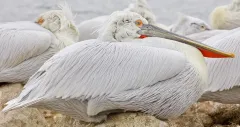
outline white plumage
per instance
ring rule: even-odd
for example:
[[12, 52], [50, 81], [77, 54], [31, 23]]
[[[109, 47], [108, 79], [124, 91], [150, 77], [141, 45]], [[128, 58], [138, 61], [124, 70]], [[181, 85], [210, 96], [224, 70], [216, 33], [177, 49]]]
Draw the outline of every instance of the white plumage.
[[0, 26], [0, 45], [1, 43], [0, 50], [0, 82], [22, 82], [27, 81], [27, 79], [39, 69], [44, 62], [60, 49], [57, 44], [58, 42], [57, 38], [49, 31], [34, 23], [30, 22], [14, 22], [12, 23], [8, 23]]
[[44, 62], [52, 56], [62, 48], [75, 42], [78, 37], [78, 32], [71, 18], [70, 12], [64, 13], [68, 11], [67, 10], [66, 6], [62, 6], [62, 10], [56, 10], [47, 12], [42, 14], [37, 18], [36, 23], [28, 21], [18, 22], [14, 22], [4, 23], [0, 25], [0, 82], [26, 82], [30, 76], [36, 72], [40, 68]]
[[233, 0], [232, 3], [231, 3], [228, 5], [216, 7], [211, 13], [209, 17], [210, 17], [211, 26], [216, 29], [221, 29], [230, 30], [236, 28], [238, 28], [240, 25], [240, 0]]
[[209, 30], [201, 32], [188, 35], [187, 36], [187, 37], [197, 41], [202, 42], [212, 37], [217, 35], [228, 31], [229, 30]]
[[97, 38], [99, 34], [98, 29], [101, 28], [104, 23], [108, 18], [110, 16], [106, 15], [105, 16], [101, 16], [88, 20], [82, 22], [78, 25], [77, 26], [78, 29], [80, 34], [82, 35], [80, 36], [79, 37], [79, 41], [82, 41], [90, 39], [95, 39]]
[[101, 30], [101, 34], [97, 40], [89, 40], [74, 44], [64, 49], [55, 55], [50, 59], [33, 75], [25, 86], [24, 89], [18, 97], [8, 102], [8, 106], [4, 108], [4, 112], [14, 109], [27, 106], [45, 108], [55, 110], [81, 120], [88, 122], [99, 122], [105, 119], [108, 113], [123, 111], [140, 111], [154, 115], [159, 118], [169, 118], [178, 116], [187, 110], [187, 108], [197, 101], [207, 87], [207, 68], [203, 57], [200, 51], [194, 47], [174, 41], [158, 38], [134, 39], [140, 37], [138, 33], [143, 24], [147, 24], [147, 21], [137, 13], [129, 12], [114, 12], [108, 21]]
[[185, 36], [188, 35], [197, 33], [207, 31], [211, 29], [209, 25], [204, 21], [200, 19], [180, 13], [178, 13], [178, 20], [170, 26], [168, 28], [169, 31], [177, 34]]
[[240, 73], [239, 75], [240, 69], [240, 56], [239, 58], [240, 51], [239, 46], [240, 48], [240, 37], [239, 39], [240, 33], [240, 29], [238, 28], [230, 31], [226, 31], [223, 33], [213, 37], [203, 42], [204, 43], [223, 50], [228, 51], [234, 52], [236, 54], [236, 58], [232, 59], [208, 59], [206, 60], [209, 73], [209, 84], [208, 82], [209, 87], [205, 94], [203, 96], [200, 100], [200, 101], [204, 101], [208, 100], [231, 104], [236, 104], [236, 103], [240, 104]]

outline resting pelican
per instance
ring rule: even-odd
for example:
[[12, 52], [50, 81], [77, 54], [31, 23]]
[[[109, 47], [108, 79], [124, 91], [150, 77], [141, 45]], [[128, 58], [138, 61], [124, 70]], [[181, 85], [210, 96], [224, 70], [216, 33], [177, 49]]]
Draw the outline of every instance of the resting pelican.
[[179, 13], [178, 16], [178, 20], [172, 25], [168, 28], [170, 32], [171, 32], [181, 35], [185, 36], [188, 35], [197, 33], [205, 31], [211, 30], [210, 26], [204, 21], [200, 19], [194, 17], [188, 16], [184, 14]]
[[240, 37], [240, 28], [236, 28], [236, 29], [229, 31], [223, 33], [213, 37], [203, 42], [204, 43], [220, 49], [233, 52], [238, 55], [233, 59], [208, 59], [206, 60], [209, 73], [209, 81], [208, 83], [209, 87], [206, 92], [199, 101], [214, 101], [222, 103], [231, 104], [240, 104], [240, 73], [239, 75], [240, 69], [240, 56], [239, 58], [240, 52]]
[[[171, 33], [157, 27], [148, 24], [148, 21], [135, 12], [122, 12], [114, 12], [106, 23], [102, 28], [98, 39], [94, 40], [89, 40], [74, 44], [62, 50], [47, 61], [30, 79], [19, 96], [7, 103], [7, 107], [4, 108], [3, 112], [18, 108], [32, 106], [30, 107], [48, 108], [87, 122], [99, 122], [106, 119], [108, 113], [124, 111], [140, 111], [154, 115], [159, 118], [167, 118], [176, 117], [185, 112], [188, 107], [197, 101], [207, 87], [207, 68], [203, 56], [214, 57], [233, 57], [233, 54], [226, 53], [212, 48], [208, 46]], [[137, 39], [146, 36], [155, 36], [167, 38], [172, 40], [151, 37], [144, 39]]]
[[71, 11], [67, 5], [61, 5], [61, 10], [54, 10], [46, 12], [40, 15], [37, 19], [35, 23], [28, 21], [13, 22], [5, 23], [0, 25], [0, 82], [26, 82], [30, 76], [34, 74], [43, 64], [47, 60], [62, 48], [66, 46], [74, 43], [78, 38], [78, 31], [73, 21], [73, 17]]
[[[79, 39], [79, 41], [81, 41], [91, 39], [95, 39], [97, 38], [99, 34], [98, 30], [107, 20], [109, 15], [103, 15], [105, 16], [101, 16], [88, 20], [82, 22], [77, 26], [81, 35]], [[146, 0], [135, 0], [135, 2], [134, 4], [130, 4], [128, 8], [124, 9], [124, 11], [126, 11], [135, 12], [139, 14], [143, 17], [151, 24], [153, 24], [165, 29], [167, 29], [168, 28], [164, 25], [160, 24], [156, 22], [156, 17], [150, 9], [149, 5], [147, 4]]]
[[211, 26], [216, 29], [221, 29], [230, 30], [235, 28], [240, 27], [240, 0], [233, 0], [229, 5], [221, 6], [218, 7], [214, 9], [210, 15], [210, 18]]
[[212, 37], [217, 35], [228, 31], [229, 30], [209, 30], [201, 32], [188, 35], [186, 37], [190, 38], [197, 41], [202, 42]]

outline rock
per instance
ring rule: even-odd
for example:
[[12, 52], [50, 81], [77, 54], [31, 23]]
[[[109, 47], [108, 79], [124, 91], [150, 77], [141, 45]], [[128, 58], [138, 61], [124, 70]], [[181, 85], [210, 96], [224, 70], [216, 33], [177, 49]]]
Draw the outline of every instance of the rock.
[[0, 110], [2, 110], [5, 103], [14, 98], [20, 93], [23, 87], [21, 84], [1, 84], [0, 87]]
[[82, 122], [82, 121], [74, 119], [70, 117], [63, 115], [59, 114], [55, 114], [57, 115], [54, 115], [54, 117], [50, 118], [47, 119], [49, 127], [94, 127], [95, 125], [96, 124]]
[[229, 106], [224, 106], [216, 110], [216, 112], [210, 114], [210, 115], [212, 118], [214, 122], [214, 124], [229, 125], [236, 124], [240, 124], [240, 107], [235, 105], [227, 105]]
[[119, 114], [111, 115], [110, 116], [107, 121], [101, 124], [95, 126], [98, 127], [169, 127], [169, 125], [165, 122], [159, 120], [152, 116], [141, 113], [123, 113]]
[[[27, 109], [23, 109], [15, 110], [5, 113], [0, 112], [0, 127], [44, 127], [48, 125], [47, 121], [45, 119], [41, 113], [36, 109], [30, 108], [25, 108]], [[14, 98], [20, 93], [22, 89], [22, 85], [20, 84], [5, 84], [0, 86], [0, 103], [1, 111], [3, 108], [5, 103], [10, 100]]]
[[41, 113], [36, 109], [30, 108], [26, 108], [28, 109], [23, 109], [15, 110], [5, 113], [0, 113], [0, 127], [45, 127], [49, 125]]
[[103, 123], [97, 124], [81, 122], [81, 121], [62, 115], [58, 114], [58, 116], [52, 117], [54, 118], [48, 120], [51, 126], [49, 127], [169, 127], [167, 123], [159, 120], [152, 116], [143, 114], [141, 113], [122, 113], [118, 114], [111, 115], [107, 118], [109, 119]]
[[229, 105], [212, 102], [203, 102], [201, 103], [197, 103], [192, 106], [188, 111], [179, 117], [175, 119], [170, 119], [168, 122], [171, 127], [216, 127], [234, 127], [239, 126], [240, 122], [240, 110], [239, 105]]
[[240, 127], [239, 125], [214, 125], [211, 127]]

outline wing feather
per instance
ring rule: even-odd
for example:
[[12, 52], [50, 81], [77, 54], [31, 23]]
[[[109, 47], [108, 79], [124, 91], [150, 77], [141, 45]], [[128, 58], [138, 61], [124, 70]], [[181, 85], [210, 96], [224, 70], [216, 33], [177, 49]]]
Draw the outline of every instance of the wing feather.
[[184, 55], [176, 51], [162, 48], [154, 48], [150, 46], [141, 46], [129, 43], [98, 43], [93, 40], [89, 40], [81, 43], [77, 43], [64, 49], [47, 61], [39, 70], [36, 74], [32, 76], [19, 97], [14, 101], [35, 100], [37, 98], [41, 98], [45, 96], [56, 98], [84, 98], [86, 99], [104, 95], [116, 94], [122, 91], [145, 88], [155, 84], [155, 83], [166, 80], [175, 76], [180, 73], [187, 63]]
[[218, 35], [203, 42], [204, 43], [224, 51], [231, 52], [235, 53], [236, 57], [235, 58], [223, 59], [206, 59], [209, 72], [209, 87], [208, 91], [214, 92], [217, 91], [227, 90], [240, 85], [240, 74], [239, 76], [240, 68], [240, 55], [239, 57], [240, 51], [240, 37], [239, 39], [240, 34], [239, 29], [235, 29], [228, 32], [224, 32], [223, 34]]
[[34, 23], [28, 22], [11, 22], [13, 23], [9, 23], [0, 25], [0, 71], [7, 68], [13, 67], [26, 60], [32, 57], [34, 57], [41, 54], [48, 49], [50, 45], [52, 42], [52, 35], [45, 29], [41, 27]]
[[209, 30], [211, 31], [206, 31], [202, 32], [189, 35], [187, 37], [197, 41], [202, 42], [212, 37], [222, 33], [227, 32], [227, 30]]

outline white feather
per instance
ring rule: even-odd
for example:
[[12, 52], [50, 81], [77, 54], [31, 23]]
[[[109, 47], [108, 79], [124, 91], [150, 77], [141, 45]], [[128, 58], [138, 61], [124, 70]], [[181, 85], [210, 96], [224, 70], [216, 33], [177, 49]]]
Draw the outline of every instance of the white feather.
[[240, 1], [238, 0], [233, 0], [229, 5], [221, 6], [215, 8], [211, 13], [209, 17], [210, 17], [211, 26], [216, 29], [222, 29], [229, 30], [237, 28], [240, 26]]
[[64, 1], [58, 4], [58, 7], [62, 10], [64, 14], [67, 18], [67, 19], [71, 21], [75, 21], [76, 15], [74, 16], [70, 6], [68, 4], [65, 0]]
[[223, 59], [206, 59], [208, 69], [209, 73], [209, 81], [208, 83], [209, 87], [206, 91], [206, 92], [200, 100], [206, 100], [217, 101], [223, 103], [240, 103], [240, 96], [239, 92], [240, 82], [240, 74], [239, 76], [240, 68], [240, 56], [239, 58], [240, 50], [240, 37], [239, 39], [240, 33], [240, 28], [238, 28], [233, 30], [224, 32], [211, 38], [210, 38], [203, 42], [204, 43], [222, 50], [235, 53], [235, 58]]
[[1, 57], [0, 64], [0, 82], [26, 82], [30, 76], [36, 72], [41, 66], [44, 62], [59, 50], [60, 50], [59, 46], [59, 42], [53, 34], [49, 31], [45, 29], [34, 23], [28, 22], [10, 22], [12, 23], [0, 24], [0, 59]]
[[201, 32], [188, 35], [187, 37], [197, 41], [202, 42], [212, 37], [222, 33], [227, 32], [227, 30], [207, 30], [209, 31], [205, 31]]

